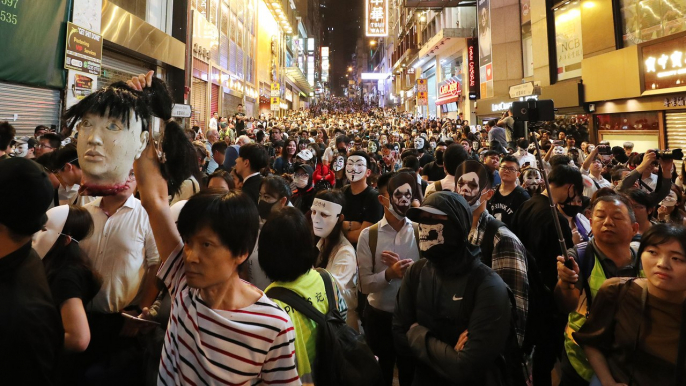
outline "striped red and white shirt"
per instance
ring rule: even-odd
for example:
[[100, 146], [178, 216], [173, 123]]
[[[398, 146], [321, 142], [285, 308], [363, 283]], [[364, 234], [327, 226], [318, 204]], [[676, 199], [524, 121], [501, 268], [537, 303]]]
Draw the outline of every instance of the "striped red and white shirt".
[[264, 294], [257, 302], [245, 308], [231, 311], [211, 309], [201, 298], [198, 290], [187, 287], [183, 255], [183, 244], [180, 244], [159, 270], [158, 277], [164, 281], [173, 299], [171, 314], [166, 333], [159, 370], [158, 385], [301, 385], [295, 363], [294, 330], [289, 315]]

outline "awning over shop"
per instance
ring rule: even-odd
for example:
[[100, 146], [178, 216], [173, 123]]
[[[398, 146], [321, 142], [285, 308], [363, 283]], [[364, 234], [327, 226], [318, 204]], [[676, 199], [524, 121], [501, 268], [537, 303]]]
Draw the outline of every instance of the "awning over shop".
[[300, 91], [304, 92], [309, 95], [312, 91], [312, 88], [307, 79], [299, 67], [287, 67], [284, 69], [286, 75], [294, 84]]
[[450, 103], [457, 102], [459, 98], [459, 95], [455, 95], [457, 96], [451, 96], [439, 98], [436, 101], [436, 105], [441, 105]]

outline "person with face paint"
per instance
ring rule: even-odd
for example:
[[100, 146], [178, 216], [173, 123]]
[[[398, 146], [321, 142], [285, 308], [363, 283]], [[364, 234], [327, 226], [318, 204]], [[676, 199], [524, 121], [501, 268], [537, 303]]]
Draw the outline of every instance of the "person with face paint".
[[333, 190], [331, 191], [322, 191], [317, 194], [311, 208], [311, 217], [314, 236], [321, 238], [316, 245], [320, 251], [314, 267], [326, 269], [335, 279], [348, 308], [347, 324], [355, 330], [359, 330], [357, 309], [357, 267], [355, 251], [352, 245], [345, 237], [341, 229], [344, 218], [342, 214], [345, 203], [344, 195], [339, 191]]
[[310, 209], [316, 193], [313, 183], [313, 169], [308, 165], [303, 164], [299, 165], [296, 165], [293, 176], [293, 181], [296, 188], [293, 192], [292, 199], [293, 206], [299, 209], [304, 213], [307, 213]]
[[[556, 165], [548, 175], [550, 191], [545, 190], [539, 194], [534, 194], [531, 199], [525, 202], [514, 215], [511, 228], [536, 261], [541, 280], [547, 288], [553, 289], [557, 281], [557, 270], [556, 266], [557, 256], [563, 253], [560, 247], [548, 196], [549, 194], [555, 205], [570, 203], [576, 195], [583, 191], [583, 181], [579, 170], [567, 165]], [[536, 384], [551, 385], [551, 373], [557, 356], [562, 348], [563, 329], [566, 323], [566, 315], [560, 314], [551, 293], [541, 294], [539, 314], [540, 322], [536, 329], [536, 334], [527, 338], [525, 345], [532, 344], [536, 345], [533, 358], [533, 379]], [[554, 212], [559, 218], [562, 232], [567, 248], [573, 247], [573, 237], [569, 223], [559, 211]]]
[[[409, 209], [416, 183], [409, 173], [389, 173], [381, 176], [378, 181], [379, 201], [384, 208], [384, 219], [361, 232], [357, 248], [357, 262], [359, 269], [361, 291], [366, 294], [369, 303], [364, 309], [365, 335], [370, 348], [378, 358], [384, 377], [384, 386], [393, 384], [393, 369], [397, 362], [400, 386], [411, 385], [414, 372], [414, 359], [397, 353], [393, 343], [392, 326], [392, 317], [396, 298], [404, 273], [411, 264], [420, 259], [417, 238], [418, 226], [406, 218], [406, 214]], [[372, 239], [377, 243], [373, 246]]]
[[[408, 218], [419, 223], [420, 248], [423, 259], [409, 267], [404, 276], [397, 298], [393, 319], [393, 333], [398, 351], [411, 355], [416, 362], [413, 385], [452, 385], [459, 384], [482, 385], [498, 385], [500, 374], [496, 358], [504, 353], [510, 329], [511, 313], [507, 287], [503, 280], [489, 268], [479, 261], [479, 248], [469, 243], [468, 238], [472, 218], [469, 205], [463, 197], [454, 192], [439, 191], [428, 196], [421, 207], [408, 209]], [[474, 307], [468, 315], [461, 302], [468, 293], [473, 294]]]
[[512, 217], [522, 204], [530, 198], [530, 196], [525, 189], [517, 185], [517, 181], [520, 175], [519, 168], [519, 164], [514, 156], [510, 155], [503, 157], [500, 163], [499, 172], [501, 179], [501, 184], [495, 185], [493, 197], [489, 200], [488, 207], [489, 212], [492, 216], [510, 226], [512, 221]]
[[[90, 341], [90, 331], [84, 306], [100, 291], [101, 280], [93, 270], [88, 258], [79, 246], [79, 242], [89, 236], [93, 230], [93, 220], [86, 209], [74, 206], [63, 205], [53, 208], [47, 212], [48, 221], [43, 229], [34, 235], [33, 247], [41, 258], [45, 267], [46, 275], [56, 307], [61, 312], [65, 333], [64, 342], [65, 350], [69, 352], [80, 352], [85, 351]], [[74, 379], [75, 374], [69, 374], [73, 369], [69, 362], [65, 366], [61, 366], [61, 372], [63, 379]]]
[[379, 221], [383, 215], [383, 210], [377, 199], [378, 193], [371, 187], [367, 183], [367, 178], [371, 173], [369, 166], [371, 161], [368, 155], [362, 151], [350, 153], [347, 159], [345, 169], [345, 174], [350, 183], [343, 188], [345, 196], [346, 204], [344, 211], [345, 220], [342, 225], [343, 231], [347, 239], [354, 245], [357, 243], [361, 230], [366, 228]]

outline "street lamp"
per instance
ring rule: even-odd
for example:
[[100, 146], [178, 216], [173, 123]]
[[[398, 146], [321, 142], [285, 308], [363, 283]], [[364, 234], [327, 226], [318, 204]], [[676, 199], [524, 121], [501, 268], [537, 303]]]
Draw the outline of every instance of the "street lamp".
[[353, 69], [352, 66], [349, 66], [347, 69], [348, 72], [352, 72]]
[[371, 40], [370, 43], [371, 46], [377, 45], [375, 44], [377, 43], [376, 40]]

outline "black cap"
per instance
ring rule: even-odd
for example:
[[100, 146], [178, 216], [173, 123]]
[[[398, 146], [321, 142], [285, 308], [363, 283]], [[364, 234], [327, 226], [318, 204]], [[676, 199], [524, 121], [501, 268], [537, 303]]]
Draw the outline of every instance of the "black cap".
[[54, 189], [46, 172], [35, 162], [22, 158], [12, 158], [0, 162], [0, 211], [0, 222], [15, 233], [26, 236], [31, 235], [41, 229], [47, 221], [46, 212], [54, 198]]
[[407, 216], [411, 221], [418, 222], [422, 212], [426, 212], [439, 215], [446, 215], [450, 221], [454, 222], [466, 235], [471, 228], [472, 218], [472, 214], [468, 203], [462, 196], [454, 192], [446, 191], [434, 192], [427, 196], [420, 207], [410, 208], [407, 213]]
[[313, 175], [313, 171], [312, 167], [306, 164], [296, 164], [294, 167], [294, 172], [295, 172], [301, 169], [306, 172], [309, 176], [312, 176]]

